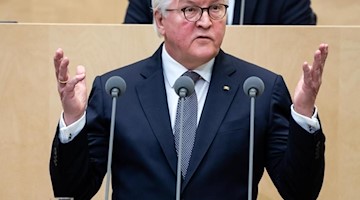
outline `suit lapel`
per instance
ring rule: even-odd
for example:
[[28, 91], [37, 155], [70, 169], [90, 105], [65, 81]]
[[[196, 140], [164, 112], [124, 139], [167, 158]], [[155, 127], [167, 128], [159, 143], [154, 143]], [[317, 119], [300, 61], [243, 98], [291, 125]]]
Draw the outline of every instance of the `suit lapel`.
[[235, 72], [235, 68], [231, 64], [231, 63], [224, 60], [225, 54], [221, 51], [217, 57], [213, 68], [212, 77], [208, 92], [198, 127], [194, 146], [186, 178], [183, 184], [183, 189], [184, 189], [204, 157], [216, 135], [218, 129], [235, 95], [238, 90], [239, 85], [239, 81], [230, 76]]
[[[239, 81], [236, 77], [232, 76], [236, 70], [230, 61], [226, 61], [227, 56], [221, 50], [219, 54], [216, 58], [212, 74], [212, 78], [199, 124], [191, 159], [186, 178], [181, 186], [184, 189], [200, 164], [216, 135], [218, 129], [239, 87]], [[151, 58], [141, 74], [144, 78], [143, 82], [136, 86], [138, 97], [142, 107], [154, 134], [157, 139], [172, 170], [176, 174], [177, 155], [174, 144], [174, 139], [172, 131], [168, 108], [162, 68], [161, 55], [161, 50], [158, 50]], [[215, 115], [218, 117], [213, 117]]]
[[174, 142], [173, 134], [170, 121], [167, 101], [162, 68], [161, 55], [161, 46], [158, 51], [150, 58], [150, 62], [146, 66], [141, 74], [145, 79], [143, 82], [136, 87], [138, 97], [145, 114], [146, 115], [153, 132], [157, 139], [163, 151], [166, 158], [174, 173], [176, 173], [176, 169], [177, 157]]

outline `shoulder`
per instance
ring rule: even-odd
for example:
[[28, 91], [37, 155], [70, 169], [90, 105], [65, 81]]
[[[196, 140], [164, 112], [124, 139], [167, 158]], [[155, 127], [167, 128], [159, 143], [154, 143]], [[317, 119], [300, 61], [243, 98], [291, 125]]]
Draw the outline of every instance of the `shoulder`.
[[111, 77], [114, 76], [118, 76], [123, 77], [126, 81], [127, 82], [132, 82], [133, 83], [138, 81], [143, 80], [155, 74], [162, 73], [161, 51], [161, 45], [154, 54], [146, 58], [124, 66], [121, 66], [113, 70], [107, 72], [99, 76], [101, 79], [106, 80]]
[[[248, 77], [254, 76], [260, 78], [264, 83], [267, 88], [268, 93], [270, 88], [277, 88], [283, 90], [286, 94], [287, 88], [286, 83], [281, 75], [263, 66], [258, 65], [236, 57], [232, 55], [225, 53], [221, 51], [218, 56], [214, 66], [214, 70], [213, 73], [224, 73], [231, 77], [232, 79], [242, 85]], [[224, 72], [218, 72], [220, 71], [226, 71]]]
[[244, 75], [251, 75], [265, 76], [272, 77], [279, 76], [276, 72], [272, 71], [265, 66], [261, 66], [255, 63], [251, 62], [248, 61], [235, 56], [224, 52], [225, 51], [220, 51], [218, 56], [217, 57], [218, 64], [224, 65], [222, 66], [226, 68], [228, 67], [233, 69]]

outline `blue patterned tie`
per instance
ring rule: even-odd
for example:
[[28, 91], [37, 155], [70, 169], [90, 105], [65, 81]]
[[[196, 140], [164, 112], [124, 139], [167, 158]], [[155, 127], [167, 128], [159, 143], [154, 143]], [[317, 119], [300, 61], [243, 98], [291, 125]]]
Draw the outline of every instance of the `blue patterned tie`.
[[[194, 143], [197, 126], [197, 111], [198, 109], [196, 92], [194, 90], [194, 93], [184, 99], [183, 123], [182, 157], [181, 164], [181, 169], [183, 178], [185, 178], [191, 155]], [[174, 133], [176, 150], [178, 152], [179, 137], [180, 127], [180, 97], [177, 106], [177, 111], [174, 129]], [[189, 76], [193, 80], [195, 84], [200, 79], [200, 75], [195, 72], [187, 71], [181, 76]]]

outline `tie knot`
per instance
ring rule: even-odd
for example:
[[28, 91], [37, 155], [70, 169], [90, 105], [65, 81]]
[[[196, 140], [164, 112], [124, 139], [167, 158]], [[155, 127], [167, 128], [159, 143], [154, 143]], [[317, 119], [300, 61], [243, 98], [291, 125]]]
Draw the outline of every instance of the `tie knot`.
[[194, 82], [194, 84], [199, 80], [201, 76], [197, 73], [192, 71], [188, 71], [186, 72], [181, 76], [187, 76], [191, 78]]

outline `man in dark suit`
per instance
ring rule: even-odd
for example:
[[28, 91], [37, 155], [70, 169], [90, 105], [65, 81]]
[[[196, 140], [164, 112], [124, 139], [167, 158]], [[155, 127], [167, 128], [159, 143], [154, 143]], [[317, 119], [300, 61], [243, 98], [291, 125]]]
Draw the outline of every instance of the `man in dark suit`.
[[[247, 25], [315, 25], [317, 21], [317, 17], [311, 7], [311, 0], [275, 0], [277, 1], [269, 0], [228, 0], [229, 4], [227, 24], [229, 25], [233, 24], [234, 25], [242, 24]], [[150, 24], [153, 22], [153, 18], [151, 0], [129, 0], [129, 2], [124, 21], [125, 24]], [[242, 3], [244, 3], [244, 7], [242, 10]]]
[[224, 0], [194, 0], [190, 3], [186, 1], [171, 0], [169, 4], [162, 4], [165, 0], [154, 1], [154, 16], [158, 33], [164, 37], [164, 42], [154, 54], [148, 58], [128, 66], [117, 69], [95, 78], [90, 96], [88, 101], [85, 84], [85, 69], [79, 65], [76, 75], [72, 78], [68, 73], [68, 60], [61, 49], [57, 50], [54, 59], [58, 88], [63, 108], [63, 113], [53, 143], [50, 164], [51, 179], [55, 196], [72, 196], [76, 199], [90, 199], [99, 189], [106, 171], [109, 142], [109, 130], [111, 118], [111, 98], [104, 89], [106, 81], [113, 76], [122, 76], [127, 83], [127, 90], [118, 100], [112, 161], [112, 177], [113, 199], [131, 199], [163, 200], [174, 199], [176, 195], [178, 150], [174, 137], [176, 130], [176, 114], [178, 97], [173, 88], [175, 82], [184, 72], [191, 71], [201, 75], [195, 86], [198, 107], [195, 109], [197, 114], [197, 126], [195, 138], [190, 147], [188, 142], [183, 148], [187, 150], [191, 147], [191, 156], [187, 167], [181, 174], [181, 198], [190, 200], [207, 199], [246, 199], [248, 195], [249, 137], [249, 98], [243, 91], [243, 83], [249, 76], [256, 76], [262, 79], [266, 88], [263, 94], [257, 98], [255, 118], [256, 119], [252, 194], [255, 199], [258, 192], [257, 186], [266, 168], [283, 199], [316, 199], [321, 189], [324, 172], [324, 146], [325, 138], [318, 120], [315, 99], [320, 87], [323, 68], [328, 52], [328, 46], [322, 43], [315, 53], [313, 65], [303, 64], [303, 74], [294, 93], [293, 104], [286, 86], [281, 76], [225, 53], [220, 48], [226, 29], [226, 6]]

